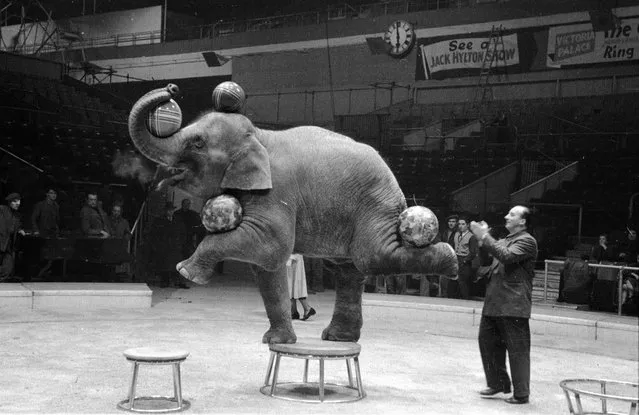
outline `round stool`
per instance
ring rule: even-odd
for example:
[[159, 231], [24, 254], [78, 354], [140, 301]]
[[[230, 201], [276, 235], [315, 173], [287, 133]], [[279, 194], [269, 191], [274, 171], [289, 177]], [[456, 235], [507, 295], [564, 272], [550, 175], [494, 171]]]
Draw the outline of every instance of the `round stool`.
[[[128, 398], [118, 403], [118, 408], [128, 411], [146, 413], [156, 413], [177, 412], [190, 408], [190, 403], [182, 398], [180, 364], [190, 355], [187, 351], [147, 347], [127, 349], [123, 353], [127, 360], [133, 362], [133, 373]], [[139, 368], [140, 365], [173, 365], [173, 375], [174, 397], [155, 396], [135, 397], [136, 386]]]
[[[625, 402], [629, 404], [629, 409], [627, 413], [631, 415], [637, 415], [637, 411], [639, 403], [639, 384], [630, 382], [590, 379], [567, 379], [560, 382], [560, 387], [563, 389], [568, 402], [568, 407], [571, 414], [583, 415], [610, 414], [620, 414], [620, 412], [609, 412], [608, 401]], [[584, 411], [584, 404], [581, 396], [590, 397], [601, 401], [601, 412]], [[570, 393], [574, 394], [575, 406], [573, 406]]]
[[[353, 342], [340, 342], [306, 339], [293, 344], [269, 344], [269, 349], [271, 353], [264, 385], [260, 390], [263, 394], [273, 397], [288, 400], [316, 403], [327, 402], [350, 402], [359, 400], [365, 397], [365, 393], [362, 384], [358, 357], [362, 346]], [[283, 356], [305, 360], [303, 382], [294, 382], [278, 383], [278, 378], [281, 356]], [[325, 383], [324, 360], [345, 360], [348, 374], [348, 385], [341, 385], [329, 383]], [[319, 382], [308, 382], [308, 375], [309, 361], [311, 360], [319, 360]], [[351, 358], [354, 363], [356, 378], [356, 383], [354, 385], [350, 362]], [[310, 396], [317, 394], [317, 399], [311, 399]]]

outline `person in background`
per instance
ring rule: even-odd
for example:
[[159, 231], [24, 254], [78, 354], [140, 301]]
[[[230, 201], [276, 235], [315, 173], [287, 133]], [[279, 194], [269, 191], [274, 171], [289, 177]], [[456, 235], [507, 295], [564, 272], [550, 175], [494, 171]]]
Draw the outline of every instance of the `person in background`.
[[96, 192], [87, 193], [86, 205], [82, 207], [80, 212], [81, 230], [83, 235], [87, 237], [99, 237], [106, 238], [110, 236], [108, 231], [110, 228], [107, 215], [102, 208], [98, 207], [98, 197]]
[[[109, 230], [110, 237], [124, 240], [128, 242], [131, 238], [131, 229], [128, 220], [122, 216], [122, 206], [119, 204], [115, 204], [112, 208], [111, 215], [109, 219], [110, 231]], [[114, 269], [116, 276], [126, 276], [130, 275], [130, 266], [129, 261], [116, 265]]]
[[524, 206], [514, 206], [505, 217], [505, 226], [509, 233], [504, 239], [495, 240], [489, 233], [489, 228], [485, 221], [470, 223], [471, 231], [482, 244], [482, 248], [488, 251], [493, 257], [493, 265], [487, 285], [478, 338], [480, 352], [488, 388], [479, 392], [481, 397], [488, 398], [511, 392], [511, 381], [506, 368], [506, 355], [508, 355], [512, 379], [513, 395], [505, 401], [511, 404], [525, 404], [529, 402], [530, 388], [530, 333], [529, 322], [532, 305], [532, 283], [534, 275], [534, 267], [538, 252], [536, 239], [527, 231], [531, 224], [531, 210]]
[[633, 262], [635, 257], [639, 252], [639, 248], [637, 238], [637, 233], [636, 229], [627, 228], [627, 237], [625, 241], [620, 244], [618, 257], [621, 261], [628, 262]]
[[181, 252], [183, 246], [186, 238], [185, 230], [182, 223], [176, 221], [173, 217], [174, 205], [170, 202], [166, 202], [164, 208], [162, 216], [156, 218], [152, 223], [150, 228], [150, 232], [147, 238], [150, 249], [150, 256], [149, 260], [160, 279], [160, 287], [167, 287], [172, 286], [185, 289], [191, 288], [184, 281], [182, 276], [176, 270], [176, 264], [183, 259]]
[[18, 212], [21, 202], [21, 196], [17, 193], [10, 193], [5, 199], [7, 205], [0, 206], [0, 282], [13, 278], [15, 270], [15, 260], [17, 235], [26, 235], [21, 225], [21, 220]]
[[291, 300], [291, 313], [292, 319], [301, 319], [297, 309], [296, 301], [299, 301], [303, 305], [304, 314], [301, 320], [306, 320], [316, 314], [315, 308], [311, 307], [307, 300], [307, 295], [308, 297], [304, 263], [302, 255], [296, 254], [292, 254], [287, 262], [287, 275], [289, 291], [289, 296]]
[[590, 258], [596, 262], [596, 263], [600, 263], [604, 261], [615, 261], [616, 256], [611, 245], [609, 244], [607, 234], [600, 234], [598, 240], [598, 244], [592, 248]]
[[457, 256], [459, 269], [458, 273], [459, 277], [454, 283], [458, 283], [460, 298], [469, 300], [471, 283], [474, 279], [473, 261], [477, 255], [478, 245], [476, 237], [470, 232], [468, 219], [465, 217], [460, 217], [458, 221], [458, 231], [455, 235], [455, 244], [454, 248]]
[[[441, 242], [445, 242], [449, 244], [454, 250], [455, 246], [455, 236], [458, 230], [458, 226], [459, 216], [455, 214], [451, 214], [446, 218], [447, 228], [441, 231], [439, 238]], [[449, 293], [449, 287], [452, 287], [450, 280], [447, 278], [439, 278], [441, 297], [448, 298], [451, 293]]]
[[34, 207], [31, 217], [31, 222], [34, 236], [41, 236], [46, 238], [51, 237], [56, 237], [60, 232], [59, 223], [60, 219], [59, 206], [56, 201], [57, 197], [57, 191], [53, 188], [48, 188], [46, 194], [45, 199], [37, 203]]
[[173, 218], [184, 226], [185, 230], [185, 240], [181, 252], [184, 259], [189, 258], [195, 251], [195, 250], [204, 231], [200, 216], [198, 213], [191, 209], [191, 200], [187, 199], [183, 199], [181, 203], [181, 208], [177, 210], [173, 213]]

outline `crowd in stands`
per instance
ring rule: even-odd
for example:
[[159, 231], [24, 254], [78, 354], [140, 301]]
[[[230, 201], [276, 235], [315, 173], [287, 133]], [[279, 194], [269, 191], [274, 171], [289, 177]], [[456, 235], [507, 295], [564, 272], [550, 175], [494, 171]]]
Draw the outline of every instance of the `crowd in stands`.
[[[589, 309], [609, 311], [615, 311], [620, 304], [624, 314], [639, 314], [639, 249], [637, 241], [637, 230], [633, 227], [627, 227], [624, 231], [598, 235], [598, 241], [589, 254], [585, 254], [579, 259], [567, 259], [560, 274], [559, 301], [578, 304], [585, 304]], [[621, 286], [621, 292], [619, 292], [619, 276], [620, 268], [622, 277]]]

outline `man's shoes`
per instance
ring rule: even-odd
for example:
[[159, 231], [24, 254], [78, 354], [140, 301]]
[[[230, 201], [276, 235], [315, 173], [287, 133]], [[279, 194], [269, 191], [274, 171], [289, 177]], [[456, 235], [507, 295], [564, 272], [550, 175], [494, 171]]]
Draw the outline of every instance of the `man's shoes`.
[[190, 289], [190, 287], [184, 283], [178, 283], [174, 284], [174, 287], [179, 288], [186, 289]]
[[297, 311], [293, 313], [292, 314], [292, 319], [294, 320], [298, 320], [300, 319], [300, 315]]
[[509, 394], [511, 391], [508, 389], [500, 389], [490, 388], [490, 387], [480, 391], [479, 393], [482, 398], [502, 398], [504, 393], [505, 394]]
[[312, 306], [308, 312], [309, 313], [305, 313], [303, 318], [301, 319], [304, 321], [311, 317], [312, 316], [316, 314], [316, 312]]
[[513, 396], [505, 400], [507, 403], [512, 404], [525, 404], [529, 403], [529, 398], [527, 397], [520, 398]]

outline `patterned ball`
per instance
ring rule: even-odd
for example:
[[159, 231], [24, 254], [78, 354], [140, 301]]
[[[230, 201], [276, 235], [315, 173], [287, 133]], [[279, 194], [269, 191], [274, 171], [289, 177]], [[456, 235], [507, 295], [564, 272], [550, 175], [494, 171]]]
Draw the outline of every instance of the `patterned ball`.
[[236, 228], [240, 223], [242, 219], [242, 208], [239, 202], [235, 197], [228, 195], [221, 195], [207, 200], [202, 210], [201, 215], [202, 223], [209, 232], [216, 233], [228, 231]]
[[213, 91], [212, 96], [213, 106], [216, 111], [229, 113], [236, 112], [240, 112], [244, 106], [246, 99], [245, 91], [236, 83], [231, 81], [227, 81], [219, 84]]
[[157, 107], [149, 112], [147, 118], [147, 127], [150, 133], [157, 137], [164, 138], [172, 135], [179, 130], [182, 123], [182, 112], [178, 104], [172, 99], [170, 100], [157, 106]]
[[403, 211], [400, 215], [399, 220], [399, 232], [404, 242], [416, 247], [424, 247], [430, 245], [437, 235], [439, 230], [438, 220], [435, 214], [428, 208], [421, 206], [412, 206]]

